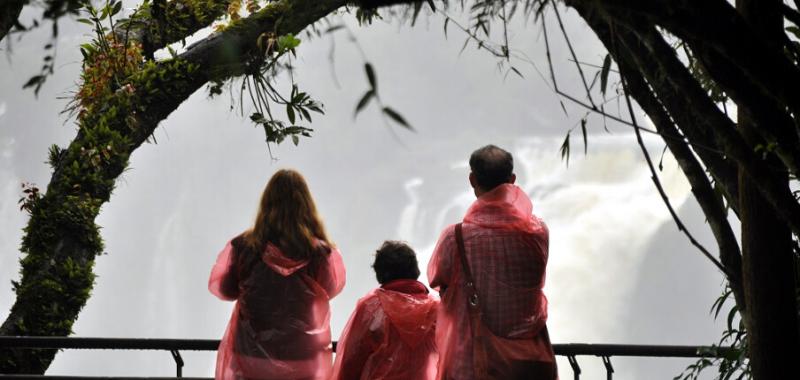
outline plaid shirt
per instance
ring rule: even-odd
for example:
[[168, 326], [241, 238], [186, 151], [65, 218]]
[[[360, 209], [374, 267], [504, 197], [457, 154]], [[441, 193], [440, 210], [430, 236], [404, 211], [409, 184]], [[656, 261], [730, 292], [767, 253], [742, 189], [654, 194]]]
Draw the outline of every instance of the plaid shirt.
[[[482, 227], [474, 224], [464, 223], [462, 229], [466, 254], [479, 296], [483, 323], [497, 336], [520, 339], [536, 339], [547, 317], [547, 301], [541, 290], [544, 285], [548, 250], [549, 234], [543, 222], [533, 217], [543, 228], [533, 233], [511, 230]], [[444, 293], [442, 303], [447, 314], [454, 319], [453, 339], [461, 340], [457, 344], [452, 344], [452, 367], [447, 371], [453, 379], [466, 380], [474, 378], [471, 355], [472, 349], [464, 276], [458, 254], [455, 236], [455, 226], [451, 225], [444, 230], [435, 248], [429, 269], [431, 287], [439, 287]], [[507, 216], [501, 213], [493, 214], [488, 210], [480, 216], [485, 220], [500, 222]], [[446, 292], [452, 292], [456, 286], [460, 291], [448, 298]]]

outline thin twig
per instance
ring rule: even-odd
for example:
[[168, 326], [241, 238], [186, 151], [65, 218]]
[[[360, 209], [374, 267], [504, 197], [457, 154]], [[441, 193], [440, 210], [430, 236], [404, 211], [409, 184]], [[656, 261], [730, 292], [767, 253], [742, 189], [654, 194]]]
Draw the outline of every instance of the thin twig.
[[586, 95], [589, 101], [593, 108], [597, 108], [594, 102], [584, 73], [581, 65], [577, 63], [579, 61], [566, 31], [561, 18], [560, 13], [555, 5], [553, 9], [555, 13], [560, 29], [561, 30], [567, 45], [569, 51], [575, 63], [579, 73], [586, 92]]
[[[679, 230], [684, 233], [693, 245], [697, 248], [723, 273], [727, 273], [724, 267], [702, 244], [698, 242], [685, 226], [680, 218], [675, 211], [664, 190], [647, 149], [638, 128], [635, 131], [637, 142], [641, 149], [648, 165], [651, 174], [651, 178], [668, 210], [673, 218]], [[623, 88], [625, 92], [625, 98], [628, 110], [633, 124], [637, 126], [637, 123], [628, 91], [627, 83], [624, 77], [621, 77]]]
[[[604, 68], [602, 66], [593, 64], [591, 63], [580, 61], [575, 61], [571, 59], [567, 59], [568, 61], [582, 65], [600, 69]], [[619, 73], [619, 71], [613, 69], [609, 69], [609, 72]]]

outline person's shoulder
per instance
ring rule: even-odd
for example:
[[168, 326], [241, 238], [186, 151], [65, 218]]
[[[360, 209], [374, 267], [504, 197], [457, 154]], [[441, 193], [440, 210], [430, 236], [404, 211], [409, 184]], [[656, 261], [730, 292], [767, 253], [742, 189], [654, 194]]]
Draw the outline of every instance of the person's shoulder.
[[236, 249], [239, 249], [243, 248], [246, 244], [246, 236], [247, 232], [242, 232], [231, 239], [229, 243], [230, 244]]
[[380, 288], [376, 288], [371, 290], [365, 295], [359, 299], [357, 305], [357, 309], [372, 313], [375, 309], [380, 307], [380, 300], [377, 293], [382, 289]]
[[454, 223], [456, 224], [451, 224], [444, 228], [441, 233], [440, 238], [440, 240], [447, 239], [454, 239], [455, 237], [455, 230], [458, 223]]
[[319, 238], [314, 238], [314, 249], [318, 251], [319, 253], [327, 256], [331, 254], [334, 250], [338, 250], [333, 244]]
[[549, 233], [549, 228], [546, 222], [541, 218], [535, 215], [532, 216], [535, 228], [538, 231], [547, 234]]

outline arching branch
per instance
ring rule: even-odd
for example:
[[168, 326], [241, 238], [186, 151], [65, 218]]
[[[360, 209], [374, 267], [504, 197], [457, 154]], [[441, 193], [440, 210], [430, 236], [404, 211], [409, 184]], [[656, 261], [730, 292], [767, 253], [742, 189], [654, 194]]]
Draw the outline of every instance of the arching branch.
[[[152, 61], [126, 79], [121, 87], [100, 102], [100, 106], [80, 117], [79, 133], [66, 149], [53, 151], [51, 156], [54, 172], [45, 195], [30, 204], [31, 215], [23, 239], [22, 279], [15, 286], [17, 298], [7, 319], [0, 328], [0, 335], [69, 335], [73, 324], [89, 297], [94, 281], [92, 270], [95, 257], [102, 252], [102, 243], [95, 220], [102, 205], [108, 201], [117, 178], [126, 167], [131, 154], [151, 136], [161, 121], [178, 108], [180, 104], [211, 79], [220, 79], [243, 74], [250, 59], [264, 53], [257, 45], [258, 35], [268, 32], [278, 35], [295, 34], [346, 4], [345, 0], [281, 0], [270, 3], [263, 9], [194, 45], [178, 57], [157, 63]], [[53, 359], [55, 351], [0, 350], [0, 373], [43, 373]], [[379, 5], [401, 4], [405, 1], [384, 2]]]

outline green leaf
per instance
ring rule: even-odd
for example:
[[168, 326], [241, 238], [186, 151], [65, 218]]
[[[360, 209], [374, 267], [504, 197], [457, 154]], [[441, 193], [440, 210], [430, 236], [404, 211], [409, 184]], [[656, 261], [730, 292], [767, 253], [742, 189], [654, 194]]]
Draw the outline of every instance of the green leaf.
[[408, 129], [413, 131], [414, 130], [408, 123], [399, 113], [388, 107], [384, 107], [383, 110], [384, 113], [396, 122], [402, 126]]
[[326, 34], [332, 33], [339, 30], [344, 28], [344, 25], [340, 24], [336, 25], [334, 25], [326, 29], [324, 32]]
[[38, 85], [45, 80], [45, 76], [43, 75], [37, 75], [32, 77], [23, 85], [23, 89], [31, 87]]
[[370, 85], [373, 91], [377, 90], [377, 82], [375, 73], [373, 68], [371, 64], [369, 63], [365, 63], [365, 71]]
[[94, 26], [94, 23], [90, 20], [86, 18], [80, 18], [75, 21], [82, 23], [92, 26]]
[[738, 308], [734, 305], [729, 312], [727, 319], [727, 324], [728, 330], [733, 330], [733, 321], [738, 311]]
[[445, 38], [447, 39], [447, 29], [450, 19], [449, 17], [445, 18], [445, 19], [443, 27], [444, 33]]
[[570, 135], [571, 131], [568, 131], [568, 132], [562, 144], [560, 149], [561, 155], [562, 160], [565, 160], [568, 167], [568, 165], [570, 152]]
[[427, 3], [431, 9], [431, 11], [436, 12], [436, 8], [434, 3], [433, 0], [427, 0]]
[[289, 33], [279, 37], [277, 41], [277, 47], [279, 52], [283, 52], [289, 50], [294, 50], [302, 42], [292, 34]]
[[260, 113], [254, 113], [250, 115], [251, 122], [252, 121], [256, 123], [262, 124], [266, 122], [266, 120], [262, 114]]
[[295, 113], [293, 107], [292, 108], [291, 104], [287, 104], [286, 107], [287, 117], [288, 115], [289, 121], [292, 124], [296, 123], [295, 122]]
[[354, 117], [364, 108], [368, 105], [369, 101], [373, 98], [375, 94], [374, 90], [368, 90], [362, 97], [355, 108]]
[[588, 119], [585, 118], [581, 119], [581, 127], [584, 145], [584, 154], [586, 155], [588, 151], [588, 145], [587, 130], [586, 126], [587, 124], [587, 120]]
[[292, 135], [291, 137], [294, 144], [296, 147], [299, 143], [299, 137], [297, 135]]
[[312, 119], [309, 112], [304, 108], [300, 108], [301, 115], [301, 119], [304, 118], [310, 122], [312, 121]]
[[122, 1], [120, 1], [115, 3], [112, 10], [110, 14], [113, 16], [120, 12], [120, 11], [122, 7]]
[[603, 64], [601, 72], [601, 92], [604, 96], [606, 93], [607, 84], [608, 80], [608, 76], [610, 69], [611, 59], [610, 54], [606, 54]]
[[422, 3], [421, 2], [417, 2], [415, 3], [414, 4], [414, 10], [412, 18], [411, 27], [415, 26], [416, 21], [420, 12], [422, 7]]
[[786, 28], [785, 29], [785, 30], [793, 34], [796, 38], [800, 39], [800, 28], [797, 26], [790, 26]]

